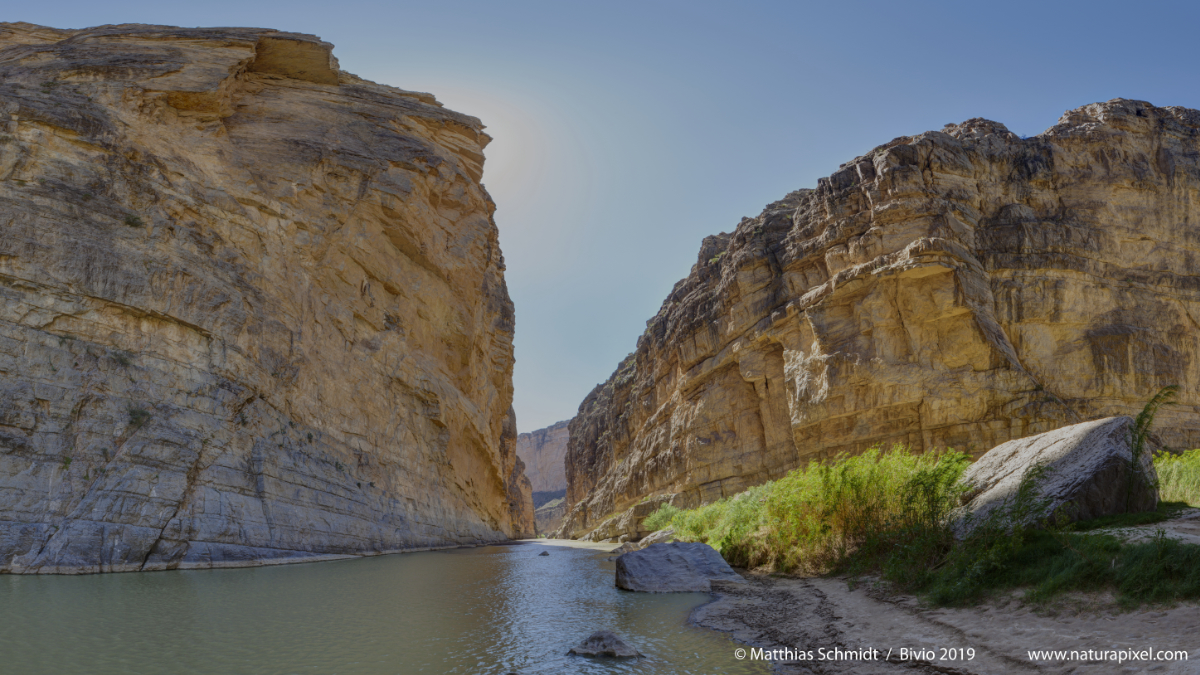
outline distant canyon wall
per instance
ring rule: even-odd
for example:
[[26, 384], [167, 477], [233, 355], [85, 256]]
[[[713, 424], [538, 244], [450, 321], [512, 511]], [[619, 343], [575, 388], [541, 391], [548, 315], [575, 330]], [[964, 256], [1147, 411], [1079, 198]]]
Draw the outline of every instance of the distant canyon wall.
[[245, 565], [497, 541], [533, 533], [531, 488], [521, 473], [511, 412], [514, 314], [505, 284], [492, 200], [480, 183], [487, 137], [478, 119], [444, 109], [432, 96], [368, 82], [340, 70], [329, 45], [312, 36], [249, 28], [199, 29], [133, 25], [62, 31], [26, 24], [0, 24], [0, 456], [0, 572], [92, 572]]
[[517, 438], [517, 454], [525, 463], [527, 475], [535, 492], [553, 492], [565, 490], [567, 486], [565, 464], [568, 435], [568, 421], [560, 421], [548, 427], [531, 432], [519, 434]]
[[598, 539], [642, 534], [640, 520], [665, 501], [688, 507], [730, 496], [808, 462], [899, 442], [919, 451], [948, 446], [978, 454], [1002, 442], [1088, 419], [1136, 413], [1161, 386], [1179, 383], [1181, 405], [1162, 410], [1155, 429], [1169, 447], [1195, 447], [1200, 441], [1200, 112], [1117, 99], [1066, 112], [1055, 127], [1024, 140], [997, 123], [978, 119], [890, 142], [848, 162], [814, 188], [793, 192], [728, 233], [707, 237], [689, 276], [676, 285], [626, 361], [585, 399], [571, 425], [566, 462], [569, 512], [559, 535]]

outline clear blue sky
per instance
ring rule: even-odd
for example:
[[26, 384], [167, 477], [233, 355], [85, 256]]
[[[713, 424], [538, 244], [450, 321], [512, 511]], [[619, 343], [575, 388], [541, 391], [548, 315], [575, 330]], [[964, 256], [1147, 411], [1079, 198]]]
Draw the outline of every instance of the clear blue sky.
[[7, 7], [3, 18], [66, 28], [132, 22], [196, 26], [260, 26], [316, 34], [332, 42], [343, 69], [379, 82], [433, 93], [449, 107], [482, 118], [492, 134], [484, 180], [494, 198], [517, 318], [515, 403], [522, 432], [573, 416], [583, 397], [627, 354], [673, 284], [689, 272], [703, 236], [732, 228], [793, 189], [815, 186], [816, 179], [882, 142], [977, 116], [998, 120], [1020, 135], [1039, 134], [1068, 109], [1118, 96], [1200, 109], [1200, 2], [728, 2], [330, 2], [160, 2], [49, 0]]

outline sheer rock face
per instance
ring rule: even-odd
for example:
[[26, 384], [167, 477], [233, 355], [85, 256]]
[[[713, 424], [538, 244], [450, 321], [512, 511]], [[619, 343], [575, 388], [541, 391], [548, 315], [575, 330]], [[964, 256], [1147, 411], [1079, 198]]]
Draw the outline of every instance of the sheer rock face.
[[534, 431], [520, 434], [517, 438], [517, 452], [526, 465], [526, 472], [535, 492], [554, 492], [566, 489], [565, 460], [568, 436], [568, 421], [560, 421], [548, 427]]
[[63, 31], [22, 24], [0, 24], [0, 324], [0, 572], [89, 572], [253, 564], [502, 540], [532, 529], [532, 507], [514, 450], [515, 422], [510, 421], [513, 309], [505, 285], [491, 199], [479, 182], [487, 137], [479, 120], [443, 109], [432, 96], [370, 83], [338, 70], [330, 45], [310, 36], [259, 29], [195, 29], [134, 25]]
[[610, 378], [587, 397], [570, 426], [567, 468], [569, 515], [560, 535], [604, 537], [640, 534], [640, 518], [659, 500], [687, 507], [728, 496], [808, 462], [900, 442], [919, 450], [950, 446], [979, 454], [1003, 442], [1082, 421], [1136, 412], [1163, 384], [1181, 384], [1180, 406], [1164, 410], [1157, 429], [1170, 447], [1194, 447], [1200, 442], [1198, 324], [1200, 316], [1200, 112], [1115, 99], [1069, 111], [1046, 133], [1023, 140], [995, 122], [976, 119], [917, 136], [899, 138], [844, 165], [814, 189], [794, 192], [729, 233], [706, 238], [690, 275], [677, 284], [631, 354]]

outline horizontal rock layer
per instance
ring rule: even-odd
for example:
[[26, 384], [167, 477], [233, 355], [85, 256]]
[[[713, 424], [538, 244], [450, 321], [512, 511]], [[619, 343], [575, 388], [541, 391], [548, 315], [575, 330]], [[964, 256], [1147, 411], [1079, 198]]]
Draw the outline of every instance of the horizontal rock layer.
[[431, 96], [367, 82], [340, 70], [328, 44], [310, 36], [260, 29], [199, 29], [124, 24], [67, 32], [23, 24], [0, 24], [0, 219], [5, 235], [0, 241], [0, 572], [92, 572], [249, 564], [495, 541], [532, 532], [532, 508], [515, 453], [515, 421], [510, 419], [513, 318], [490, 198], [480, 183], [486, 136], [478, 119], [446, 110]]
[[1135, 413], [1162, 385], [1181, 384], [1180, 405], [1160, 413], [1161, 440], [1171, 447], [1194, 447], [1200, 440], [1198, 330], [1200, 318], [1200, 112], [1115, 99], [1069, 111], [1044, 134], [1023, 140], [998, 123], [977, 119], [915, 136], [898, 138], [844, 165], [815, 188], [793, 192], [728, 233], [706, 238], [690, 275], [677, 284], [629, 357], [585, 399], [571, 424], [567, 463], [569, 515], [560, 535], [600, 538], [640, 534], [640, 520], [657, 500], [687, 507], [725, 497], [811, 461], [899, 442], [920, 450], [948, 446], [978, 454], [1001, 443], [1084, 420]]

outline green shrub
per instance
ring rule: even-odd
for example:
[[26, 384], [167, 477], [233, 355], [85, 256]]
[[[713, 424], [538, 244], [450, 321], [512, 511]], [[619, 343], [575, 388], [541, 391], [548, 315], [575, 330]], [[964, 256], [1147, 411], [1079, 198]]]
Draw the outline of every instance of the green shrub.
[[1178, 455], [1164, 452], [1157, 454], [1154, 461], [1159, 483], [1160, 500], [1172, 502], [1183, 502], [1194, 507], [1200, 507], [1200, 449], [1192, 449]]
[[668, 503], [664, 503], [652, 514], [645, 519], [642, 524], [645, 529], [652, 532], [664, 529], [670, 525], [675, 515], [682, 511]]
[[142, 219], [136, 215], [130, 214], [125, 216], [124, 220], [124, 224], [131, 227], [143, 227], [144, 223]]
[[796, 571], [819, 573], [840, 569], [865, 570], [892, 556], [911, 561], [929, 559], [950, 545], [951, 535], [947, 517], [965, 488], [956, 484], [968, 462], [966, 455], [953, 451], [914, 454], [901, 445], [886, 451], [872, 449], [861, 455], [810, 464], [772, 483], [762, 485], [703, 507], [674, 514], [670, 521], [678, 537], [709, 543], [733, 564], [787, 572]]
[[148, 411], [140, 407], [131, 407], [128, 409], [129, 421], [130, 425], [140, 429], [151, 417], [151, 413]]

